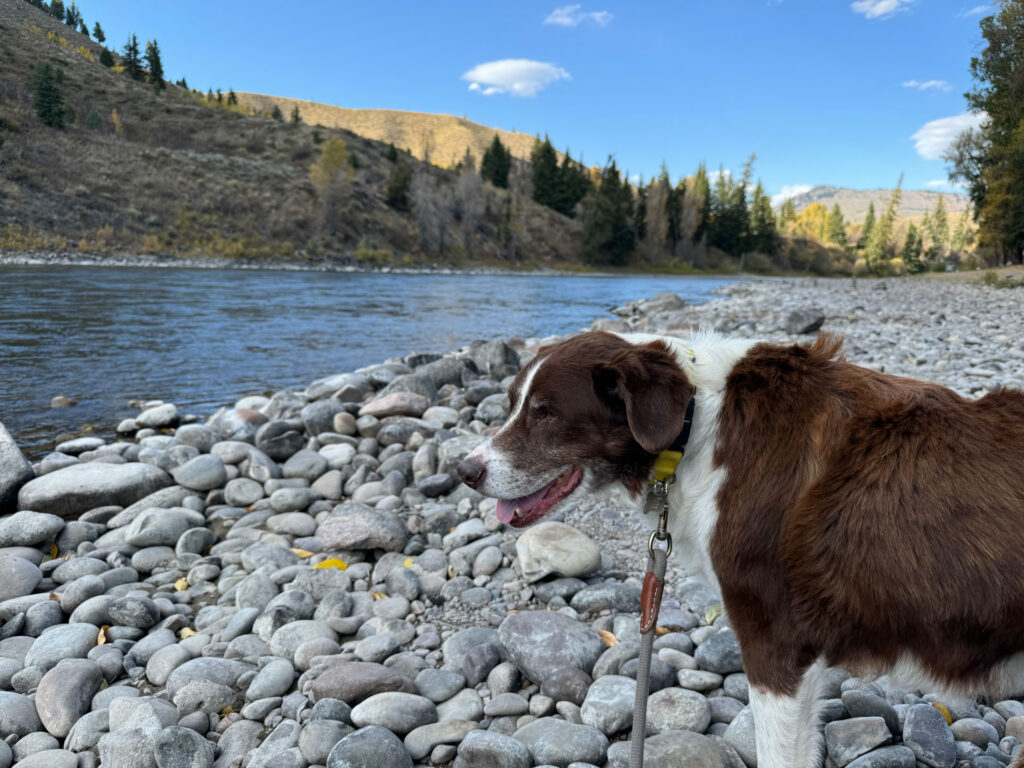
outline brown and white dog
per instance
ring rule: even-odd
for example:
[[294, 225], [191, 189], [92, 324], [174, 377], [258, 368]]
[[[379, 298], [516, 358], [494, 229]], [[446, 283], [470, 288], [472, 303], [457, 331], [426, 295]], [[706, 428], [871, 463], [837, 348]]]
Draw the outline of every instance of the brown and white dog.
[[1024, 393], [1007, 389], [968, 401], [945, 387], [875, 372], [844, 361], [837, 338], [824, 335], [808, 346], [757, 343], [701, 332], [691, 339], [592, 332], [546, 347], [520, 372], [510, 389], [511, 414], [503, 428], [459, 464], [465, 482], [498, 500], [498, 519], [516, 526], [528, 524], [564, 502], [619, 483], [635, 496], [643, 492], [655, 457], [679, 435], [691, 396], [694, 400], [692, 431], [670, 492], [670, 530], [688, 570], [718, 588], [743, 651], [760, 768], [798, 768], [822, 764], [818, 703], [825, 668], [839, 665], [859, 674], [890, 674], [916, 687], [1005, 696], [1024, 689]]

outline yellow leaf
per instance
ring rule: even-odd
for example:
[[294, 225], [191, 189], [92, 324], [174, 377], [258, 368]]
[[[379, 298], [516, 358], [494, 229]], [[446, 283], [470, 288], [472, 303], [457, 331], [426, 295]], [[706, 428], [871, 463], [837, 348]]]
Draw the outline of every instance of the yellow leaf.
[[946, 706], [939, 702], [934, 702], [933, 707], [937, 709], [941, 713], [945, 719], [948, 725], [952, 725], [952, 719], [951, 714]]
[[185, 627], [180, 631], [179, 635], [181, 639], [185, 639], [196, 635], [197, 631], [189, 627]]
[[370, 593], [374, 600], [380, 600], [389, 598], [387, 594], [381, 592], [371, 591]]
[[347, 564], [343, 561], [337, 558], [331, 558], [320, 562], [313, 566], [314, 569], [320, 569], [335, 568], [341, 570], [347, 570]]
[[49, 600], [59, 602], [61, 598], [58, 594], [54, 592], [50, 592], [48, 598]]
[[668, 634], [669, 634], [673, 631], [663, 626], [657, 626], [655, 629], [655, 634], [658, 636], [662, 636]]
[[97, 639], [97, 644], [101, 645], [106, 643], [106, 630], [109, 629], [109, 625], [104, 625], [100, 628]]
[[228, 705], [223, 710], [222, 709], [220, 715], [225, 716], [232, 714], [234, 711], [232, 706]]
[[598, 633], [600, 637], [606, 646], [607, 647], [611, 647], [619, 644], [619, 642], [612, 632], [605, 630], [600, 630]]
[[724, 611], [723, 606], [719, 603], [708, 606], [705, 612], [705, 619], [708, 625], [713, 624], [716, 619], [723, 615]]
[[57, 546], [55, 542], [51, 543], [50, 554], [51, 559], [56, 559], [58, 555], [59, 551]]
[[314, 553], [303, 549], [297, 548], [292, 548], [291, 551], [299, 557], [304, 559], [312, 556]]
[[412, 557], [407, 557], [403, 562], [403, 567], [408, 568], [413, 564], [414, 558]]
[[189, 586], [188, 582], [186, 577], [182, 577], [174, 583], [175, 589], [178, 591], [182, 591], [186, 590]]

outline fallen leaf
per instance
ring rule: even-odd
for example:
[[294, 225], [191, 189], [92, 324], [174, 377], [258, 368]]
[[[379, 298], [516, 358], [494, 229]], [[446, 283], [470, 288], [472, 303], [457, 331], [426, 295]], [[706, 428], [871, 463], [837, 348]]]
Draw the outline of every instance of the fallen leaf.
[[953, 720], [950, 712], [946, 706], [940, 702], [933, 702], [933, 707], [937, 709], [941, 713], [945, 719], [948, 725], [952, 725]]
[[408, 568], [413, 564], [414, 558], [412, 557], [407, 557], [403, 562], [403, 567]]
[[381, 592], [371, 591], [370, 593], [374, 600], [380, 600], [389, 598], [387, 594]]
[[662, 636], [670, 633], [673, 631], [663, 626], [657, 626], [655, 629], [655, 634], [658, 636]]
[[724, 614], [723, 606], [719, 603], [708, 606], [705, 612], [705, 619], [708, 625], [712, 624], [720, 617]]
[[234, 713], [234, 709], [231, 705], [227, 705], [220, 713], [223, 717]]
[[109, 625], [104, 625], [100, 628], [97, 639], [97, 644], [101, 645], [106, 643], [106, 630], [109, 629]]
[[298, 548], [292, 548], [291, 551], [299, 557], [304, 559], [312, 556], [314, 553], [310, 551]]
[[335, 568], [343, 571], [347, 569], [347, 563], [340, 559], [336, 558], [330, 558], [320, 562], [313, 566], [314, 569], [320, 569]]
[[56, 559], [58, 555], [59, 551], [57, 546], [55, 542], [51, 543], [50, 554], [51, 559]]
[[619, 644], [619, 642], [613, 633], [607, 630], [599, 630], [598, 634], [604, 643], [606, 647], [612, 647]]
[[54, 592], [50, 592], [48, 598], [49, 600], [59, 602], [60, 600], [60, 595]]
[[185, 639], [196, 635], [197, 631], [189, 627], [185, 627], [181, 629], [179, 635], [181, 639]]
[[176, 591], [183, 591], [188, 589], [189, 585], [186, 577], [180, 577], [174, 584]]

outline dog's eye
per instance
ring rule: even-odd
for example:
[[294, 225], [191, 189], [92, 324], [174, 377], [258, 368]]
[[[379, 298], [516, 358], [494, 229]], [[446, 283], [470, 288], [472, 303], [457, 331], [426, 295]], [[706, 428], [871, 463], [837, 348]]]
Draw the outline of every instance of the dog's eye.
[[541, 400], [535, 400], [530, 402], [530, 414], [534, 419], [539, 420], [553, 421], [557, 419], [557, 415], [555, 415], [549, 403]]

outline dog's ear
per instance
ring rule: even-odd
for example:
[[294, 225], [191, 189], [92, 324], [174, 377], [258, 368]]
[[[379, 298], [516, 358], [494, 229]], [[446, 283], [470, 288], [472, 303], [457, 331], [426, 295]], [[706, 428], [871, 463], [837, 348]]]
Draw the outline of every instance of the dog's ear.
[[617, 354], [610, 362], [595, 368], [594, 385], [598, 395], [606, 401], [613, 400], [619, 402], [624, 409], [628, 425], [635, 440], [645, 451], [656, 454], [668, 448], [682, 430], [687, 408], [694, 388], [664, 342], [657, 341], [649, 344], [634, 346]]

